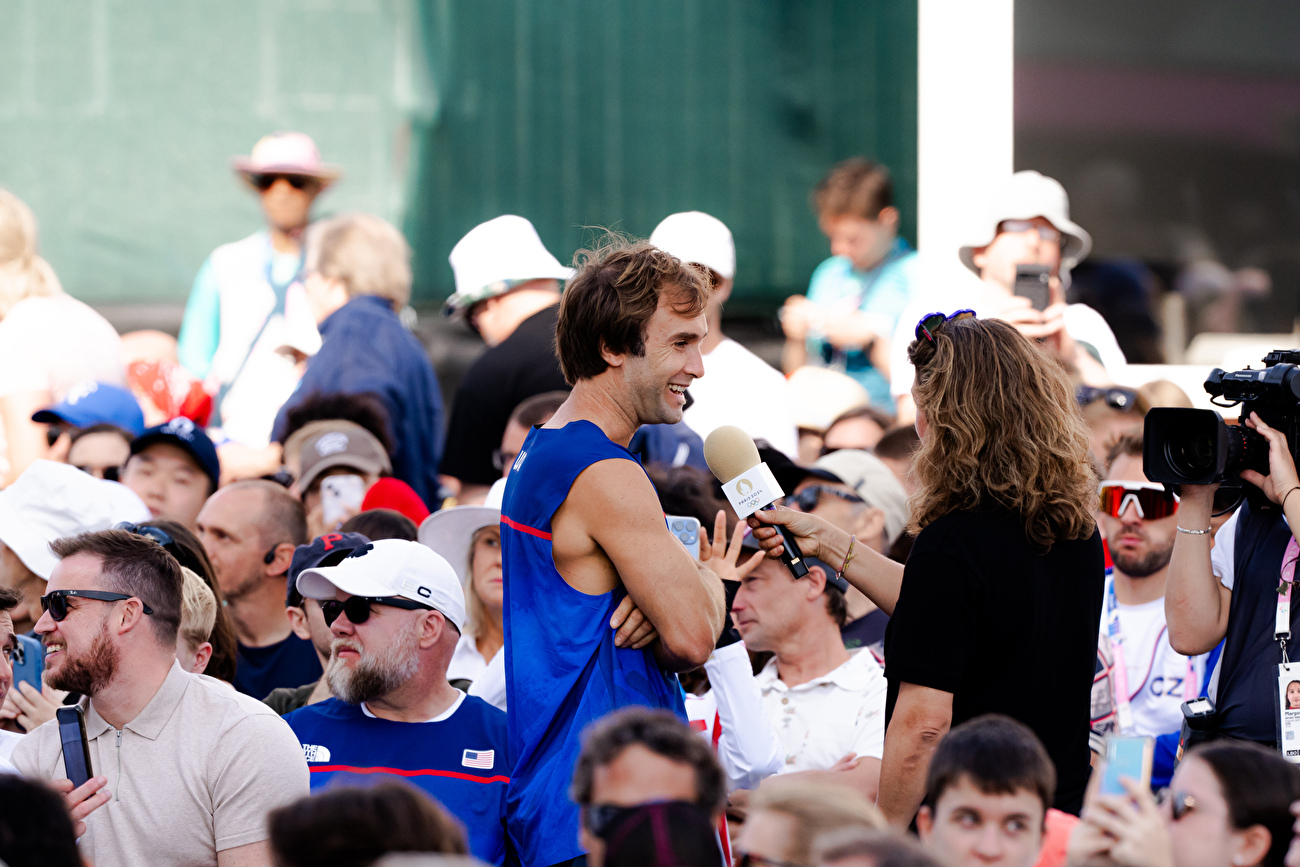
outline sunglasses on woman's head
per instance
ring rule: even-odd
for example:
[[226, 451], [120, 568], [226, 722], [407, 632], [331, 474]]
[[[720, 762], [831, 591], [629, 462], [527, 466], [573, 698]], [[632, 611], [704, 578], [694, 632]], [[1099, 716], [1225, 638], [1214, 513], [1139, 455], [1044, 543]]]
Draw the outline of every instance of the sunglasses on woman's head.
[[172, 536], [163, 530], [155, 527], [136, 524], [129, 522], [121, 522], [114, 525], [113, 529], [126, 531], [138, 536], [150, 539], [165, 548], [174, 544], [174, 540]]
[[331, 627], [341, 614], [346, 613], [350, 622], [355, 625], [363, 623], [370, 618], [372, 604], [386, 605], [407, 610], [434, 610], [432, 606], [400, 597], [374, 597], [352, 596], [343, 601], [331, 599], [319, 601], [325, 624]]
[[925, 340], [932, 344], [936, 343], [935, 334], [942, 325], [949, 321], [972, 318], [976, 318], [975, 311], [968, 309], [963, 309], [949, 315], [939, 312], [928, 314], [920, 319], [915, 330], [915, 339], [920, 340]]
[[[70, 611], [67, 600], [70, 597], [110, 602], [122, 601], [137, 597], [127, 594], [116, 593], [101, 591], [79, 590], [55, 590], [40, 597], [40, 603], [43, 611], [48, 612], [53, 620], [57, 622], [63, 621]], [[143, 613], [147, 615], [153, 615], [153, 610], [141, 601]]]
[[1116, 518], [1121, 518], [1131, 503], [1135, 506], [1139, 517], [1146, 520], [1156, 520], [1174, 515], [1178, 511], [1179, 498], [1165, 489], [1163, 485], [1139, 482], [1106, 480], [1102, 482], [1099, 488], [1099, 508], [1104, 514]]
[[259, 173], [249, 175], [250, 183], [261, 192], [269, 191], [278, 179], [284, 178], [295, 190], [303, 190], [318, 183], [315, 179], [307, 176], [287, 174], [263, 174]]

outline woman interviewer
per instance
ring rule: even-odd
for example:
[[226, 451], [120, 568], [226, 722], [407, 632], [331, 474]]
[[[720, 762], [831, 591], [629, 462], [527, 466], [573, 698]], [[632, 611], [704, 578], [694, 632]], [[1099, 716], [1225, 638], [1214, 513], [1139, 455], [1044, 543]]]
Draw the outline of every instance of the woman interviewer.
[[785, 524], [796, 536], [803, 552], [842, 569], [844, 577], [892, 617], [885, 640], [888, 721], [878, 804], [891, 823], [906, 827], [921, 804], [930, 754], [948, 727], [984, 713], [1001, 712], [1028, 724], [1042, 740], [1057, 769], [1056, 807], [1078, 813], [1089, 773], [1089, 711], [1104, 580], [1102, 544], [1092, 514], [1098, 482], [1089, 460], [1089, 439], [1069, 379], [1058, 364], [1009, 324], [962, 311], [949, 317], [935, 313], [921, 320], [908, 353], [917, 373], [913, 389], [921, 444], [913, 469], [918, 488], [911, 501], [912, 530], [919, 533], [905, 568], [886, 559], [815, 516], [784, 510], [761, 512], [749, 520], [756, 536], [771, 555], [781, 546], [771, 523]]

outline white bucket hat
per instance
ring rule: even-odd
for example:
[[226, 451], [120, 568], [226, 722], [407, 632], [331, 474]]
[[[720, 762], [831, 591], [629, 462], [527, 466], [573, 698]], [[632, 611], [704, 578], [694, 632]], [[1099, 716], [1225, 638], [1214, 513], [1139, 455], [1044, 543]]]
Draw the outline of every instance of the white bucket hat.
[[484, 527], [499, 526], [501, 519], [501, 508], [506, 480], [502, 478], [494, 482], [482, 505], [458, 506], [432, 513], [421, 523], [418, 533], [418, 541], [446, 559], [459, 576], [462, 586], [467, 586], [470, 580], [469, 559], [473, 534]]
[[458, 577], [446, 560], [423, 545], [405, 540], [389, 539], [372, 542], [355, 549], [337, 565], [304, 570], [297, 578], [296, 587], [303, 597], [320, 600], [334, 598], [336, 589], [355, 596], [378, 597], [395, 596], [429, 605], [440, 612], [461, 632], [466, 618], [464, 596]]
[[1015, 172], [992, 196], [980, 219], [972, 225], [968, 243], [959, 248], [958, 254], [962, 263], [978, 276], [979, 272], [973, 261], [974, 250], [988, 245], [996, 236], [998, 225], [1005, 220], [1027, 220], [1036, 217], [1047, 218], [1062, 235], [1061, 248], [1061, 271], [1064, 278], [1073, 267], [1087, 255], [1091, 248], [1092, 240], [1087, 232], [1069, 219], [1068, 196], [1061, 183], [1034, 170]]
[[0, 492], [0, 541], [14, 552], [28, 569], [47, 581], [58, 560], [50, 549], [50, 543], [60, 538], [86, 532], [109, 529], [119, 522], [143, 522], [151, 519], [151, 512], [133, 491], [120, 483], [98, 479], [70, 465], [37, 459], [24, 471], [14, 483]]
[[839, 415], [852, 409], [869, 405], [869, 395], [860, 383], [843, 373], [829, 368], [805, 365], [792, 372], [788, 378], [794, 416], [797, 428], [824, 432]]
[[685, 263], [694, 263], [710, 268], [726, 280], [734, 279], [736, 254], [732, 233], [724, 223], [713, 216], [697, 211], [672, 214], [659, 223], [649, 238], [650, 243]]
[[533, 224], [525, 218], [514, 215], [504, 215], [476, 226], [457, 243], [449, 255], [449, 261], [454, 272], [456, 291], [445, 303], [444, 314], [450, 316], [465, 310], [477, 302], [506, 292], [524, 282], [541, 279], [569, 280], [573, 273], [572, 269], [565, 267], [544, 246]]

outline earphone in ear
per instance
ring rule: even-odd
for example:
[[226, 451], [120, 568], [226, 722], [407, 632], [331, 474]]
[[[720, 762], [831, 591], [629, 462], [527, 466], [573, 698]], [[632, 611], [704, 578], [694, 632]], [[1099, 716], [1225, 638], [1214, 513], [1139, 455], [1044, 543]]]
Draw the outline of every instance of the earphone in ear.
[[276, 556], [277, 552], [277, 548], [271, 548], [264, 557], [264, 564], [270, 565], [274, 560]]

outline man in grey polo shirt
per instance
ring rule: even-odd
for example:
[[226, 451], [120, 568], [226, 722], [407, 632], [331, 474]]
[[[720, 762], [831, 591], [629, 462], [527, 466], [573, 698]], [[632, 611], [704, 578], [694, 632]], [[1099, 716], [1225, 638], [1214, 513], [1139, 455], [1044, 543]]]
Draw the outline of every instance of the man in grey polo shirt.
[[[183, 585], [179, 564], [154, 541], [123, 531], [109, 530], [60, 539], [50, 546], [60, 561], [51, 574], [36, 630], [46, 646], [45, 674], [49, 685], [87, 695], [85, 722], [95, 780], [68, 796], [76, 819], [84, 818], [85, 832], [80, 841], [82, 855], [99, 867], [133, 867], [140, 864], [261, 865], [270, 861], [265, 814], [308, 793], [308, 769], [294, 733], [266, 706], [209, 677], [186, 673], [174, 659]], [[14, 751], [12, 761], [22, 775], [48, 781], [68, 793], [56, 720], [29, 733]], [[86, 795], [105, 786], [95, 799]]]

